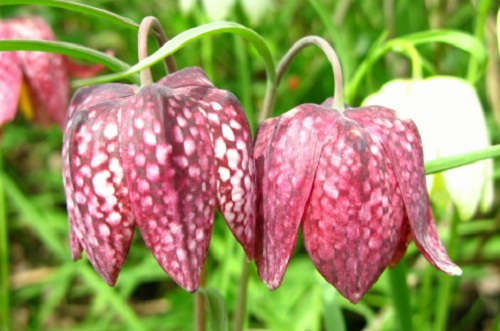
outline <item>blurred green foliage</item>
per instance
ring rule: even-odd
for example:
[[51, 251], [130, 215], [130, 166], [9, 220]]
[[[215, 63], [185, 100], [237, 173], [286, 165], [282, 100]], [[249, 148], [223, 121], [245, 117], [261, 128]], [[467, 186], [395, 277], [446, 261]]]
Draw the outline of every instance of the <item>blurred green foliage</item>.
[[[10, 273], [10, 313], [13, 330], [193, 330], [193, 309], [194, 295], [178, 288], [159, 267], [137, 232], [127, 261], [115, 287], [111, 289], [100, 279], [86, 260], [72, 262], [67, 241], [68, 230], [61, 174], [60, 154], [62, 134], [58, 128], [40, 128], [19, 118], [2, 128], [0, 141], [3, 164], [0, 174], [6, 198]], [[344, 67], [344, 80], [347, 87], [367, 57], [389, 40], [418, 32], [451, 29], [467, 33], [486, 49], [499, 50], [490, 34], [494, 35], [498, 5], [495, 1], [435, 0], [424, 1], [298, 0], [274, 0], [271, 8], [257, 25], [253, 25], [237, 2], [227, 19], [253, 28], [266, 39], [277, 61], [297, 39], [312, 34], [321, 36], [332, 42]], [[460, 279], [442, 275], [427, 263], [412, 244], [402, 263], [403, 291], [409, 291], [408, 318], [416, 330], [438, 330], [436, 321], [446, 316], [442, 330], [500, 330], [500, 218], [497, 200], [488, 214], [478, 214], [473, 221], [458, 223], [454, 259], [465, 271]], [[398, 306], [387, 271], [358, 305], [353, 305], [326, 286], [308, 258], [300, 238], [282, 286], [271, 293], [258, 278], [253, 264], [250, 271], [246, 317], [247, 329], [299, 330], [400, 330]], [[252, 46], [237, 36], [217, 35], [194, 42], [175, 54], [178, 67], [201, 66], [217, 86], [232, 91], [241, 101], [255, 125], [256, 112], [261, 107], [265, 91], [265, 65]], [[130, 64], [137, 63], [136, 32], [103, 20], [62, 9], [32, 5], [28, 6], [0, 6], [0, 19], [30, 14], [43, 16], [53, 28], [59, 40], [83, 45], [100, 50], [112, 50], [116, 57]], [[491, 91], [490, 82], [499, 82], [500, 73], [472, 59], [470, 54], [448, 44], [428, 43], [417, 47], [424, 61], [424, 76], [443, 74], [471, 79], [480, 95], [487, 116], [492, 142], [498, 143], [498, 90]], [[279, 89], [275, 115], [302, 103], [321, 103], [333, 93], [333, 81], [329, 64], [318, 49], [306, 49], [292, 64]], [[230, 318], [234, 313], [242, 267], [243, 252], [219, 217], [216, 221], [206, 266], [208, 286], [216, 288], [225, 299]], [[162, 23], [169, 37], [208, 21], [201, 5], [197, 5], [190, 14], [182, 14], [175, 0], [90, 0], [80, 2], [117, 13], [139, 23], [144, 16], [155, 15]], [[371, 63], [348, 102], [354, 107], [389, 80], [399, 77], [412, 77], [411, 64], [407, 57], [397, 52], [390, 52]], [[454, 215], [453, 207], [435, 209], [443, 241], [447, 244]], [[447, 304], [445, 312], [438, 312], [444, 277], [447, 285]], [[329, 318], [335, 305], [340, 307], [344, 321]], [[160, 63], [154, 66], [153, 75], [158, 79], [166, 73]], [[498, 52], [488, 51], [488, 65], [499, 61]], [[156, 51], [156, 45], [151, 41], [150, 52]], [[497, 165], [495, 175], [499, 177], [500, 169]]]

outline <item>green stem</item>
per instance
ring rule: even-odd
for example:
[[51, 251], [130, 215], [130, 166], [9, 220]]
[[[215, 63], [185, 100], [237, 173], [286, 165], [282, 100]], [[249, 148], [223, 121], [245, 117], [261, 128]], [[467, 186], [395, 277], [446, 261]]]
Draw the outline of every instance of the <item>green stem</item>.
[[[298, 53], [307, 46], [314, 45], [318, 46], [326, 55], [332, 67], [335, 84], [333, 93], [334, 97], [334, 102], [333, 107], [339, 111], [343, 111], [345, 107], [344, 104], [344, 98], [342, 74], [342, 69], [337, 55], [329, 43], [321, 37], [315, 36], [308, 36], [302, 38], [295, 42], [285, 55], [283, 57], [279, 64], [277, 69], [275, 86], [279, 86], [282, 77], [291, 62]], [[271, 114], [272, 108], [263, 108], [260, 118], [260, 120], [268, 118]], [[274, 103], [275, 95], [272, 95], [271, 105]]]
[[[0, 330], [8, 330], [10, 325], [10, 314], [9, 310], [10, 304], [9, 305], [10, 300], [9, 271], [9, 261], [8, 228], [6, 213], [6, 208], [4, 190], [4, 183], [2, 178], [0, 175]], [[2, 156], [0, 153], [0, 170], [2, 167]]]
[[[79, 3], [71, 1], [59, 0], [36, 0], [36, 5], [60, 8], [82, 13], [86, 14], [107, 20], [115, 24], [128, 28], [137, 30], [139, 27], [139, 25], [133, 21], [129, 19], [108, 11], [102, 9]], [[11, 5], [34, 5], [33, 0], [3, 0], [0, 2], [0, 6]]]
[[396, 311], [396, 317], [398, 320], [400, 326], [399, 330], [411, 331], [413, 330], [412, 315], [412, 307], [407, 281], [407, 267], [404, 261], [400, 261], [394, 268], [390, 268], [388, 271], [390, 279], [390, 287], [393, 300], [393, 305]]
[[[436, 316], [433, 330], [438, 331], [444, 331], [448, 330], [447, 326], [450, 303], [450, 299], [452, 288], [452, 279], [449, 275], [441, 274], [440, 278], [438, 294], [436, 305]], [[452, 211], [452, 222], [449, 230], [450, 232], [448, 248], [448, 254], [452, 260], [456, 256], [458, 237], [458, 230], [459, 219], [456, 211]]]
[[[61, 54], [95, 63], [103, 64], [111, 70], [118, 72], [124, 71], [130, 69], [129, 65], [105, 53], [97, 51], [93, 49], [65, 42], [33, 40], [24, 40], [19, 39], [15, 40], [0, 40], [0, 51], [16, 51], [20, 50], [49, 52]], [[129, 75], [125, 77], [135, 82], [139, 82], [138, 75]]]
[[418, 325], [424, 330], [428, 330], [430, 325], [429, 320], [430, 322], [430, 315], [431, 311], [430, 311], [429, 307], [431, 303], [431, 289], [434, 278], [435, 270], [433, 266], [427, 266], [427, 268], [425, 269], [421, 287], [419, 294], [419, 320]]
[[[485, 36], [486, 21], [491, 7], [492, 1], [490, 0], [481, 0], [476, 4], [477, 10], [476, 9], [477, 14], [475, 16], [476, 22], [474, 30], [474, 35], [478, 41], [484, 42]], [[475, 57], [471, 56], [469, 62], [467, 76], [467, 80], [473, 85], [477, 79], [480, 65], [478, 61]]]
[[277, 91], [277, 83], [271, 83], [273, 84], [268, 84], [267, 87], [265, 97], [263, 104], [262, 111], [259, 112], [258, 118], [258, 122], [260, 122], [270, 117], [271, 114], [274, 107]]
[[244, 256], [242, 271], [241, 276], [239, 281], [240, 283], [235, 312], [233, 328], [234, 331], [242, 331], [244, 326], [246, 310], [247, 296], [248, 284], [250, 267], [250, 263], [246, 259]]
[[[195, 331], [205, 331], [206, 327], [206, 300], [203, 291], [198, 291], [195, 294], [195, 319], [194, 317], [195, 325]], [[200, 276], [200, 284], [199, 282], [200, 289], [204, 289], [206, 286], [206, 270], [204, 266]]]

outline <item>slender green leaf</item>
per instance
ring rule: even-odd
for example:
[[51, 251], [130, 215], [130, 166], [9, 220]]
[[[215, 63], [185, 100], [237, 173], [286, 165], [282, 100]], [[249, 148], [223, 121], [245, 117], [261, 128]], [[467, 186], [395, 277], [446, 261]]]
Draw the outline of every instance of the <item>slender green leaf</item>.
[[124, 321], [128, 324], [131, 330], [141, 331], [145, 329], [140, 320], [124, 299], [121, 298], [117, 292], [106, 284], [95, 272], [88, 264], [78, 263], [77, 265], [80, 272], [79, 273], [85, 282], [95, 293], [97, 295], [105, 299], [109, 303], [109, 308], [115, 312]]
[[31, 6], [35, 4], [37, 5], [53, 7], [65, 9], [90, 15], [98, 18], [107, 20], [118, 25], [126, 27], [131, 29], [138, 30], [139, 25], [133, 21], [127, 18], [121, 16], [115, 13], [111, 12], [98, 8], [83, 4], [70, 1], [60, 0], [35, 0], [37, 1], [29, 0], [0, 0], [0, 6], [11, 5], [29, 5]]
[[44, 299], [44, 303], [38, 313], [39, 318], [41, 324], [45, 324], [49, 318], [53, 315], [55, 311], [64, 299], [70, 288], [75, 268], [73, 263], [69, 262], [58, 269], [54, 276], [48, 281], [47, 286], [45, 291], [46, 295]]
[[500, 144], [482, 149], [462, 154], [446, 157], [440, 158], [435, 160], [429, 161], [425, 163], [426, 174], [431, 174], [455, 168], [479, 161], [485, 159], [492, 158], [500, 156]]
[[208, 311], [210, 318], [211, 323], [212, 331], [227, 331], [227, 313], [225, 301], [219, 291], [214, 288], [207, 288], [198, 290], [206, 297], [206, 301], [208, 306]]
[[30, 201], [17, 186], [14, 181], [0, 170], [0, 179], [3, 183], [6, 196], [10, 202], [9, 206], [14, 210], [15, 207], [22, 217], [23, 222], [31, 228], [49, 251], [61, 261], [67, 261], [69, 254], [68, 250], [54, 231], [48, 231], [47, 224], [50, 224], [42, 213]]
[[410, 44], [414, 46], [426, 43], [440, 42], [447, 43], [453, 46], [468, 52], [476, 59], [479, 64], [485, 66], [487, 59], [487, 52], [484, 46], [475, 38], [469, 34], [460, 31], [452, 30], [430, 30], [407, 35], [382, 43], [386, 36], [385, 33], [380, 36], [374, 44], [368, 54], [365, 60], [359, 65], [357, 70], [352, 79], [345, 89], [345, 96], [348, 103], [353, 99], [358, 87], [375, 62], [389, 51], [399, 51], [402, 45]]
[[[264, 60], [266, 65], [268, 84], [274, 84], [275, 70], [274, 60], [265, 40], [258, 34], [254, 31], [239, 24], [231, 22], [215, 22], [196, 27], [183, 32], [176, 36], [170, 40], [154, 53], [145, 59], [136, 64], [124, 72], [97, 77], [91, 80], [92, 83], [103, 83], [126, 78], [154, 65], [191, 42], [198, 39], [215, 34], [224, 33], [231, 33], [240, 35], [247, 39], [252, 43]], [[83, 79], [78, 82], [80, 86], [88, 85], [89, 80]]]
[[470, 34], [454, 30], [428, 30], [404, 36], [399, 38], [415, 45], [438, 42], [446, 43], [463, 50], [475, 57], [480, 64], [485, 64], [487, 60], [487, 51], [480, 41]]
[[[105, 53], [97, 51], [93, 49], [71, 43], [55, 41], [27, 40], [18, 40], [0, 40], [0, 51], [15, 51], [19, 50], [48, 52], [61, 54], [95, 63], [102, 64], [114, 71], [123, 71], [129, 69], [130, 66], [116, 58]], [[124, 77], [136, 82], [140, 82], [137, 75], [129, 75]]]

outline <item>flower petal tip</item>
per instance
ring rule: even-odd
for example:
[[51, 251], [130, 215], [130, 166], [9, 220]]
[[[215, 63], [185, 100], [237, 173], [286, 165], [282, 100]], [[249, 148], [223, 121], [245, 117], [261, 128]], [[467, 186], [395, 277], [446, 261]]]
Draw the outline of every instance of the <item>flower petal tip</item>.
[[264, 281], [270, 291], [275, 290], [280, 286], [281, 282], [277, 280], [273, 280], [269, 281]]
[[184, 286], [180, 284], [178, 284], [182, 287], [187, 291], [191, 293], [197, 292], [199, 288], [199, 285], [198, 284], [194, 285], [190, 285]]
[[259, 277], [264, 283], [268, 288], [271, 291], [276, 289], [281, 285], [283, 278], [283, 274], [281, 273], [270, 274], [267, 270], [265, 272], [263, 266], [259, 269], [258, 267], [258, 271]]
[[355, 293], [341, 294], [345, 297], [353, 304], [354, 304], [358, 303], [361, 299], [363, 297], [364, 293], [358, 292], [353, 292]]
[[454, 265], [450, 265], [443, 270], [446, 273], [453, 276], [461, 276], [463, 272], [461, 268], [453, 264]]

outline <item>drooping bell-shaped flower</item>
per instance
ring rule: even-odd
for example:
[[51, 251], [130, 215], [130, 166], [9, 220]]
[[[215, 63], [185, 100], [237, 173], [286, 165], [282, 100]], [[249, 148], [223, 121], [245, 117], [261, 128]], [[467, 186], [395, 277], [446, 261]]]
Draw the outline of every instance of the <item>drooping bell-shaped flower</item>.
[[[399, 113], [414, 120], [421, 134], [425, 161], [468, 152], [484, 148], [490, 145], [484, 116], [480, 101], [473, 87], [465, 81], [454, 77], [433, 77], [425, 80], [394, 80], [384, 85], [380, 91], [370, 96], [365, 100], [363, 104], [375, 104], [397, 109]], [[443, 172], [444, 183], [452, 201], [456, 206], [461, 219], [471, 219], [479, 208], [484, 211], [490, 208], [493, 201], [493, 161], [489, 159], [465, 166]], [[434, 185], [434, 175], [427, 177], [427, 185], [430, 192]]]
[[[62, 127], [64, 126], [65, 115], [68, 104], [69, 90], [68, 74], [82, 78], [96, 74], [104, 68], [100, 65], [87, 67], [71, 62], [64, 56], [59, 54], [31, 51], [8, 51], [0, 53], [0, 126], [13, 119], [19, 106], [28, 119], [33, 119], [41, 124], [55, 123]], [[38, 17], [26, 17], [0, 21], [0, 39], [25, 39], [54, 41], [55, 37], [51, 29], [43, 19]]]
[[158, 82], [142, 87], [120, 84], [109, 84], [83, 88], [77, 91], [71, 102], [65, 129], [63, 152], [63, 169], [71, 231], [72, 258], [78, 259], [83, 248], [93, 265], [110, 286], [114, 284], [127, 256], [135, 225], [139, 227], [145, 242], [163, 269], [180, 285], [191, 292], [197, 289], [202, 266], [205, 260], [210, 239], [215, 208], [218, 207], [231, 230], [246, 252], [249, 259], [253, 256], [255, 209], [255, 178], [249, 125], [237, 99], [227, 91], [216, 89], [200, 68], [188, 68], [169, 75]]
[[399, 117], [395, 111], [381, 107], [367, 107], [340, 112], [332, 107], [332, 99], [320, 105], [308, 104], [301, 105], [276, 118], [265, 121], [260, 125], [257, 135], [254, 154], [256, 162], [259, 201], [256, 234], [255, 257], [260, 277], [272, 290], [280, 285], [295, 244], [298, 228], [302, 224], [305, 246], [314, 264], [323, 277], [352, 302], [358, 302], [387, 266], [396, 264], [403, 255], [410, 240], [414, 241], [427, 260], [437, 268], [449, 274], [460, 274], [461, 270], [450, 261], [438, 237], [427, 195], [420, 137], [412, 121]]

